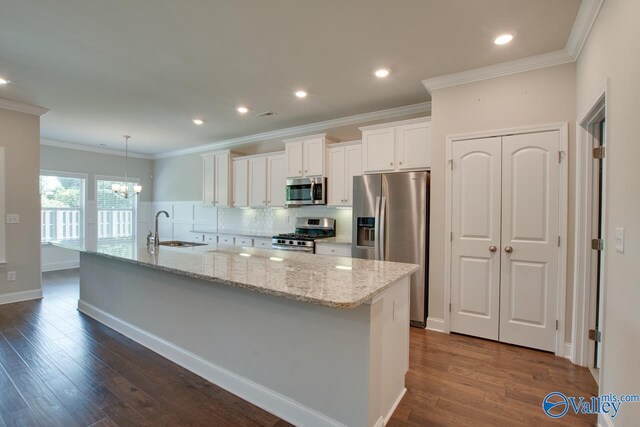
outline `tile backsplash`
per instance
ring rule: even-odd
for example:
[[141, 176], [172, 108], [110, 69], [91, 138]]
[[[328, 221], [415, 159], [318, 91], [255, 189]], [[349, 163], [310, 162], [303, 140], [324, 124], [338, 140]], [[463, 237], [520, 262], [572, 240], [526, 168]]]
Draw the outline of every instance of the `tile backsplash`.
[[307, 207], [284, 209], [218, 209], [217, 222], [218, 229], [224, 229], [241, 230], [250, 232], [261, 231], [266, 231], [275, 234], [294, 231], [297, 216], [298, 217], [328, 217], [336, 219], [336, 232], [339, 237], [351, 237], [352, 215], [352, 209], [341, 209], [313, 206], [315, 207]]
[[235, 230], [245, 232], [264, 232], [270, 234], [293, 232], [297, 217], [328, 217], [336, 219], [336, 232], [338, 237], [345, 238], [351, 238], [352, 221], [352, 210], [317, 206], [284, 209], [280, 208], [243, 209], [237, 208], [215, 208], [203, 206], [201, 202], [154, 202], [152, 205], [150, 223], [152, 225], [155, 213], [160, 210], [167, 210], [170, 214], [170, 218], [160, 217], [160, 224], [159, 229], [161, 238], [190, 239], [191, 235], [190, 230]]

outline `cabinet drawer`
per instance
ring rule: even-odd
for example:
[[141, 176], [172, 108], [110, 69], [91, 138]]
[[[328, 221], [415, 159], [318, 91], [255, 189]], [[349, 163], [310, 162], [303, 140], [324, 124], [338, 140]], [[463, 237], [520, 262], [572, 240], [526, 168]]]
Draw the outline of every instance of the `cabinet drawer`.
[[345, 245], [318, 244], [316, 246], [316, 254], [325, 255], [339, 256], [344, 257], [351, 257], [351, 246]]
[[235, 236], [235, 245], [239, 246], [248, 247], [252, 247], [253, 245], [253, 239], [248, 237], [242, 236]]
[[205, 241], [204, 235], [200, 234], [193, 234], [192, 239], [193, 242], [202, 243], [206, 242]]
[[254, 245], [255, 247], [271, 249], [272, 247], [272, 243], [271, 239], [254, 239]]
[[217, 236], [215, 235], [205, 235], [204, 238], [204, 243], [211, 244], [216, 244], [217, 242]]
[[218, 243], [221, 244], [234, 245], [234, 237], [232, 236], [227, 236], [222, 235], [218, 236]]

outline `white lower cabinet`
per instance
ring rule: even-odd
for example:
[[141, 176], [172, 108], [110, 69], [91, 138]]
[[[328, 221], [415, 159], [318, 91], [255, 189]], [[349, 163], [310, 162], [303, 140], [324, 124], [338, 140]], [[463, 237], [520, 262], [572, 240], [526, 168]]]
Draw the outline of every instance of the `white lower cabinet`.
[[234, 238], [236, 247], [237, 246], [248, 247], [252, 247], [253, 245], [253, 239], [249, 237], [243, 236], [235, 236]]
[[269, 239], [258, 238], [254, 239], [254, 247], [266, 249], [271, 249], [272, 247], [272, 240], [270, 239]]
[[315, 253], [321, 255], [326, 255], [346, 257], [351, 257], [351, 245], [324, 244], [320, 243], [320, 244], [316, 243]]
[[191, 240], [196, 243], [205, 243], [205, 236], [202, 234], [193, 234], [192, 238]]
[[218, 242], [219, 244], [234, 245], [235, 243], [235, 241], [234, 236], [223, 235], [219, 235], [218, 238]]
[[217, 235], [206, 234], [205, 236], [204, 234], [204, 240], [203, 242], [210, 245], [214, 245], [217, 244]]

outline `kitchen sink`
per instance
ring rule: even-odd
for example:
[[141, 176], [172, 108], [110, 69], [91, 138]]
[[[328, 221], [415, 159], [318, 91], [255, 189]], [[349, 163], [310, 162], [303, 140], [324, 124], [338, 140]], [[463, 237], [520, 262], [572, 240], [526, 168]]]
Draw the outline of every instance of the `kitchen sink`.
[[203, 243], [199, 243], [184, 241], [162, 241], [158, 244], [161, 246], [178, 247], [192, 247], [201, 246], [205, 246], [207, 245]]

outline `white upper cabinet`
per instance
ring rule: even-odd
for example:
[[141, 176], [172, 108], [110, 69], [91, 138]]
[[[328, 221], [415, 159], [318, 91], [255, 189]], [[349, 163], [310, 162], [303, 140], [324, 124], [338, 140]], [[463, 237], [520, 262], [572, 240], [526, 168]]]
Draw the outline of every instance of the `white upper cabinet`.
[[231, 160], [238, 154], [227, 151], [221, 151], [223, 152], [210, 153], [202, 155], [203, 161], [203, 204], [206, 205], [220, 207], [230, 207], [232, 203], [232, 171]]
[[430, 118], [419, 118], [398, 122], [381, 124], [361, 128], [363, 140], [362, 147], [363, 152], [362, 159], [362, 172], [369, 173], [427, 169], [431, 167], [431, 125]]
[[202, 156], [203, 158], [203, 205], [214, 205], [215, 201], [215, 154], [207, 154]]
[[245, 207], [249, 206], [249, 197], [248, 199], [249, 191], [249, 184], [248, 161], [247, 159], [235, 159], [233, 162], [233, 207]]
[[362, 161], [362, 156], [361, 143], [356, 143], [334, 144], [327, 149], [328, 172], [328, 199], [327, 204], [333, 206], [352, 206], [353, 180], [353, 176], [361, 175], [362, 171], [361, 165]]
[[396, 141], [398, 169], [403, 170], [412, 170], [426, 168], [431, 166], [431, 149], [432, 145], [431, 138], [431, 130], [430, 123], [416, 123], [396, 127]]
[[267, 156], [267, 206], [272, 207], [284, 207], [286, 201], [287, 157], [285, 153]]
[[288, 177], [299, 177], [303, 176], [303, 141], [296, 141], [294, 142], [286, 143], [286, 153], [288, 160], [288, 164], [287, 173]]
[[267, 174], [267, 158], [263, 156], [261, 157], [250, 158], [248, 162], [249, 166], [249, 205], [252, 207], [265, 207], [267, 203], [267, 184], [265, 179]]
[[329, 137], [325, 134], [319, 134], [297, 139], [293, 139], [285, 140], [287, 163], [287, 177], [320, 177], [325, 175], [325, 147], [328, 142], [336, 142], [333, 138]]

